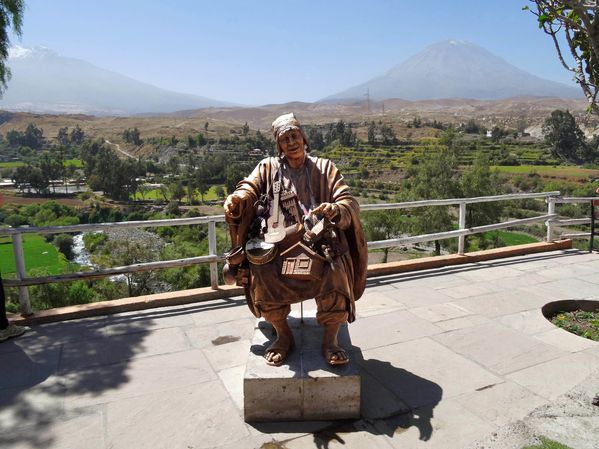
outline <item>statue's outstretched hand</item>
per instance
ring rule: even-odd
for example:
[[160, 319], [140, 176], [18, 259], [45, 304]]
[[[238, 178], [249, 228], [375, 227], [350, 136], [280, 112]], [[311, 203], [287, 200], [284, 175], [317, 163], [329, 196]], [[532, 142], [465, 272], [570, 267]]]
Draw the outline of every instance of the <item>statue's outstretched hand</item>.
[[335, 203], [330, 203], [326, 202], [322, 203], [312, 211], [312, 214], [316, 214], [320, 213], [324, 215], [329, 221], [331, 221], [340, 214], [340, 206]]
[[226, 199], [224, 203], [224, 209], [225, 215], [231, 218], [237, 218], [241, 216], [242, 212], [242, 204], [244, 197], [245, 199], [246, 194], [242, 192], [236, 192], [229, 195]]

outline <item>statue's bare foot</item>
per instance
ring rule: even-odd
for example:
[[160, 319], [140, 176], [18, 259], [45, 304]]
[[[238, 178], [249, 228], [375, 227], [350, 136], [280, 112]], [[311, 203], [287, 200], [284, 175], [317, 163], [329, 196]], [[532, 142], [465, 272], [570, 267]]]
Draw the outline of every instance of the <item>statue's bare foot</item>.
[[266, 350], [264, 356], [267, 364], [273, 366], [278, 366], [282, 364], [293, 347], [294, 345], [294, 337], [285, 319], [285, 321], [281, 323], [272, 323], [277, 333], [277, 338]]
[[325, 359], [329, 364], [333, 366], [347, 364], [349, 361], [349, 356], [346, 350], [338, 345], [337, 336], [341, 324], [331, 324], [329, 325], [325, 325], [325, 329], [322, 347], [322, 352]]

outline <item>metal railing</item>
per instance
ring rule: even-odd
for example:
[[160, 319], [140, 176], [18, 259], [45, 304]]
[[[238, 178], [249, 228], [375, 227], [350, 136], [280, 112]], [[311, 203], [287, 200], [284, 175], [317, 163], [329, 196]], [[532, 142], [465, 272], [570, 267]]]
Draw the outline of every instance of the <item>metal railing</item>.
[[[21, 227], [0, 229], [0, 235], [11, 236], [16, 268], [16, 279], [3, 280], [6, 287], [18, 287], [21, 314], [29, 316], [32, 312], [29, 297], [28, 286], [44, 284], [105, 277], [127, 273], [196, 265], [206, 263], [210, 264], [211, 288], [218, 289], [218, 263], [225, 260], [224, 254], [217, 254], [216, 235], [216, 223], [224, 222], [224, 215], [188, 218], [139, 221], [45, 227]], [[22, 240], [23, 234], [35, 233], [45, 235], [63, 233], [77, 233], [108, 230], [112, 229], [191, 225], [208, 224], [209, 255], [181, 259], [142, 263], [118, 267], [39, 277], [27, 277]], [[551, 241], [553, 232], [552, 225], [556, 222], [555, 202], [574, 202], [575, 199], [559, 198], [560, 191], [537, 193], [526, 193], [481, 197], [415, 201], [410, 202], [362, 205], [361, 212], [381, 210], [402, 209], [436, 206], [459, 206], [458, 229], [449, 231], [384, 240], [367, 242], [369, 249], [387, 248], [407, 244], [454, 238], [458, 238], [458, 254], [465, 254], [465, 236], [489, 231], [538, 222], [544, 222], [547, 227], [547, 241]], [[548, 206], [547, 213], [539, 216], [502, 222], [488, 225], [466, 228], [467, 204], [514, 200], [544, 198]]]
[[565, 204], [588, 203], [590, 206], [589, 218], [567, 219], [558, 219], [553, 221], [553, 225], [560, 225], [564, 226], [575, 225], [590, 225], [590, 229], [589, 232], [568, 233], [562, 233], [560, 238], [579, 239], [584, 238], [582, 239], [590, 238], [589, 251], [592, 251], [593, 247], [593, 234], [595, 225], [594, 223], [595, 213], [594, 208], [599, 206], [598, 202], [599, 198], [595, 197], [561, 197], [557, 198], [553, 198], [550, 200], [556, 204]]

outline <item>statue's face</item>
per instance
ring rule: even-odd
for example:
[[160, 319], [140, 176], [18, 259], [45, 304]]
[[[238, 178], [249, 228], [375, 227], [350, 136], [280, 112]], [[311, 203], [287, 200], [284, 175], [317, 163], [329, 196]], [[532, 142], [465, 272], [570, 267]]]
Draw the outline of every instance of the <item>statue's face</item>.
[[293, 166], [293, 162], [303, 162], [306, 153], [305, 150], [305, 143], [301, 132], [297, 129], [290, 129], [279, 136], [278, 141], [279, 147]]

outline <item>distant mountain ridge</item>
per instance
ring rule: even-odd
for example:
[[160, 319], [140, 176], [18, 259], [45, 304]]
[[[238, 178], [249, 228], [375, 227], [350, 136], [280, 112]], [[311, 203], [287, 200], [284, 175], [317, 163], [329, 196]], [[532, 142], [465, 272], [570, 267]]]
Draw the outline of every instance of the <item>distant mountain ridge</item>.
[[454, 40], [447, 40], [432, 45], [389, 70], [386, 74], [322, 99], [323, 102], [331, 102], [364, 99], [367, 93], [372, 100], [384, 100], [393, 98], [409, 100], [425, 100], [454, 98], [492, 100], [523, 96], [570, 98], [582, 98], [580, 89], [538, 77], [516, 67], [481, 47], [472, 43]]
[[96, 66], [83, 60], [61, 56], [52, 50], [42, 47], [31, 48], [15, 47], [10, 50], [8, 62], [12, 75], [8, 88], [0, 102], [0, 108], [8, 110], [47, 113], [79, 113], [99, 115], [125, 115], [145, 113], [168, 113], [186, 109], [192, 109], [216, 106], [232, 106], [228, 103], [195, 95], [173, 92], [153, 86]]

